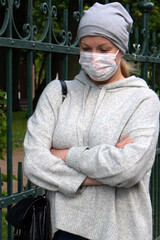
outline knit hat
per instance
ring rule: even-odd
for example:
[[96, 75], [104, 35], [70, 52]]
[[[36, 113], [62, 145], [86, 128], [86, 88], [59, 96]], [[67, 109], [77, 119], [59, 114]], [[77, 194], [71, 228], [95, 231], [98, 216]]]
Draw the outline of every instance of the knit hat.
[[87, 36], [101, 36], [106, 38], [110, 41], [124, 54], [128, 48], [128, 44], [129, 34], [131, 30], [133, 22], [132, 18], [131, 17], [127, 11], [121, 4], [117, 2], [113, 2], [113, 3], [104, 4], [96, 3], [91, 7], [87, 10], [85, 10], [83, 15], [80, 21], [78, 30], [77, 34], [79, 41], [82, 37]]

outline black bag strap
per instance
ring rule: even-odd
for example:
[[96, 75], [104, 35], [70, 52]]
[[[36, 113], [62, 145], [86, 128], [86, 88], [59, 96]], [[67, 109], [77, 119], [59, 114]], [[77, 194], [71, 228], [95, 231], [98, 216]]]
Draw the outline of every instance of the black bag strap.
[[64, 101], [64, 99], [65, 99], [68, 92], [67, 87], [67, 85], [65, 81], [61, 80], [59, 80], [61, 84], [62, 88], [62, 101]]

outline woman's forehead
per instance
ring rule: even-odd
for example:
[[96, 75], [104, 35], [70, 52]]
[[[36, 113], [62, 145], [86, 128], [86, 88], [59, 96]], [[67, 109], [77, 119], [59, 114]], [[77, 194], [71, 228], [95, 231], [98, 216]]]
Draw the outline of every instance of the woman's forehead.
[[85, 45], [99, 46], [103, 46], [114, 47], [116, 46], [110, 41], [106, 38], [101, 36], [88, 36], [81, 38], [80, 43], [80, 44]]

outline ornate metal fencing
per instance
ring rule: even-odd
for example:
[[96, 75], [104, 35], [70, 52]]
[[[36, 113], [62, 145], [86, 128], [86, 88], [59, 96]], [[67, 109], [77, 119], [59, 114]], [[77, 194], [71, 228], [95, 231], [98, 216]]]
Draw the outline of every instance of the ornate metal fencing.
[[[3, 239], [2, 224], [2, 213], [6, 207], [8, 208], [22, 198], [35, 192], [35, 190], [29, 181], [27, 189], [23, 190], [22, 164], [19, 162], [18, 181], [18, 192], [13, 194], [12, 171], [13, 173], [12, 158], [12, 103], [13, 95], [12, 91], [14, 84], [13, 80], [14, 62], [13, 60], [15, 51], [23, 50], [23, 55], [25, 52], [27, 68], [27, 80], [28, 116], [31, 116], [33, 109], [33, 70], [35, 55], [39, 52], [45, 55], [45, 75], [46, 83], [49, 83], [52, 79], [52, 68], [54, 68], [53, 62], [55, 54], [61, 55], [62, 59], [63, 78], [68, 80], [68, 65], [70, 56], [77, 56], [79, 53], [79, 49], [77, 39], [72, 39], [72, 33], [68, 30], [72, 27], [68, 23], [68, 16], [69, 12], [65, 8], [63, 15], [62, 29], [55, 33], [55, 25], [57, 14], [57, 10], [56, 6], [52, 5], [52, 1], [48, 0], [44, 3], [39, 4], [39, 18], [43, 18], [43, 23], [41, 26], [42, 31], [39, 35], [38, 28], [34, 23], [34, 10], [33, 5], [39, 1], [28, 0], [21, 1], [19, 0], [0, 0], [0, 50], [5, 49], [5, 76], [7, 96], [7, 196], [2, 196], [1, 183], [0, 186], [0, 240]], [[142, 14], [142, 23], [141, 30], [135, 27], [133, 28], [132, 39], [129, 45], [129, 49], [125, 56], [127, 60], [135, 62], [140, 74], [157, 93], [159, 93], [159, 85], [160, 77], [157, 75], [158, 67], [157, 67], [160, 62], [160, 47], [156, 42], [159, 37], [154, 33], [149, 33], [149, 15], [154, 6], [150, 0], [140, 0], [138, 6], [139, 9]], [[157, 147], [156, 161], [152, 172], [151, 185], [151, 196], [153, 208], [153, 217], [154, 239], [160, 235], [160, 179], [159, 175], [160, 167], [159, 159], [160, 149]], [[76, 0], [77, 8], [73, 13], [73, 21], [78, 22], [82, 14], [84, 4], [83, 0]], [[19, 12], [21, 11], [22, 7], [26, 10], [24, 18], [21, 18], [22, 22], [17, 22]], [[13, 231], [12, 227], [8, 224], [8, 239], [11, 240]], [[152, 42], [150, 41], [149, 34], [152, 35]], [[129, 7], [127, 4], [126, 8], [129, 12]], [[109, 3], [107, 0], [102, 3]]]

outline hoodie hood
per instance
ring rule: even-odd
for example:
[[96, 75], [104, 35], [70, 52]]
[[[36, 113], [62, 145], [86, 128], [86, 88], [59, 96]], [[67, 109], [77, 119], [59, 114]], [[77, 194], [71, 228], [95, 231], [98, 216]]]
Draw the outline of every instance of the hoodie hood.
[[81, 70], [79, 74], [75, 77], [75, 81], [76, 80], [82, 83], [82, 84], [87, 86], [88, 84], [90, 87], [101, 88], [99, 89], [105, 88], [107, 90], [115, 90], [121, 88], [128, 87], [145, 88], [149, 88], [146, 82], [141, 78], [134, 76], [134, 75], [127, 78], [122, 79], [115, 82], [106, 84], [98, 85], [98, 86], [93, 83], [89, 78], [87, 74], [86, 74], [84, 70]]

